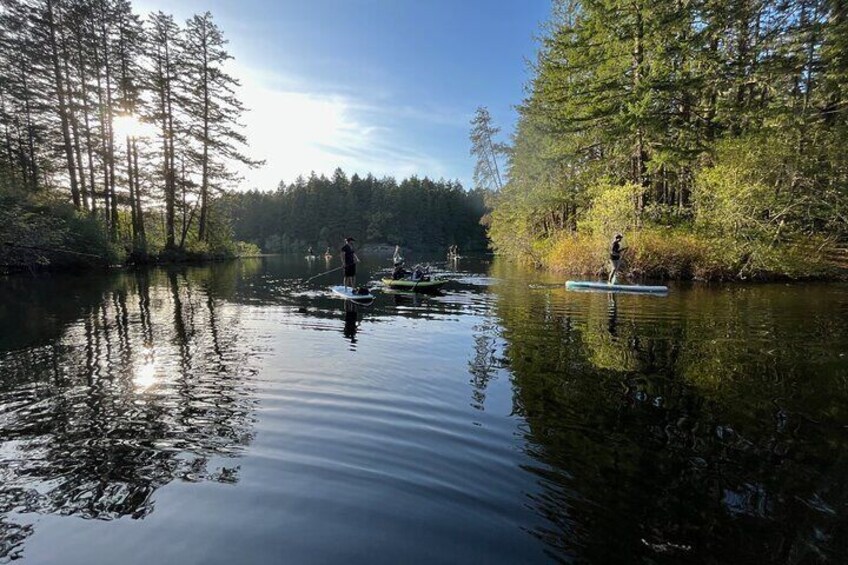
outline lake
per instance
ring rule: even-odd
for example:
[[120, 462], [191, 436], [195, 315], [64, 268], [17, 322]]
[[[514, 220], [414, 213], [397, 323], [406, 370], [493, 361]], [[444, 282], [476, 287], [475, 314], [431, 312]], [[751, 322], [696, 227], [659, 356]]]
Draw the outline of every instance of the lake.
[[[458, 280], [437, 297], [380, 292], [374, 304], [359, 306], [329, 296], [326, 286], [340, 282], [337, 274], [303, 283], [328, 267], [299, 257], [269, 257], [217, 264], [86, 275], [53, 274], [0, 280], [0, 563], [128, 564], [171, 563], [813, 563], [844, 563], [848, 555], [848, 286], [842, 284], [678, 285], [665, 297], [566, 292], [561, 279], [496, 260], [461, 260], [451, 268]], [[387, 264], [366, 258], [364, 272]]]

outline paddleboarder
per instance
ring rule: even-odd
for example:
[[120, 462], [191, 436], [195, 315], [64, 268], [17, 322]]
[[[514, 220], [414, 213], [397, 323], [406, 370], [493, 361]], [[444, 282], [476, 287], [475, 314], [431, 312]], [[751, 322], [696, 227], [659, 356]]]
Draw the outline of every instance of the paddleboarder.
[[617, 233], [614, 238], [610, 250], [610, 256], [611, 270], [608, 279], [608, 284], [615, 284], [620, 265], [622, 254], [625, 249], [621, 247], [621, 242], [624, 236], [620, 233]]
[[355, 288], [356, 269], [356, 265], [359, 261], [352, 244], [356, 240], [352, 237], [347, 237], [345, 240], [345, 244], [341, 249], [342, 264], [344, 271], [344, 286], [347, 287]]

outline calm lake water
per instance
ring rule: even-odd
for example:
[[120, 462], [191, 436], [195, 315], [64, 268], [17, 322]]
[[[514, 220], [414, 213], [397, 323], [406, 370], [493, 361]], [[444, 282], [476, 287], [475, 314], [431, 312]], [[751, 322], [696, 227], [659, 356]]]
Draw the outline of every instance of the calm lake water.
[[0, 279], [0, 562], [91, 564], [208, 563], [844, 563], [848, 557], [848, 285], [680, 286], [664, 297], [567, 292], [558, 279], [498, 262], [460, 260], [458, 279], [440, 297], [382, 293], [371, 306], [353, 306], [326, 294], [334, 276], [303, 284], [304, 277], [326, 270], [323, 259], [310, 264], [300, 257], [270, 257], [217, 265], [82, 276], [60, 275]]

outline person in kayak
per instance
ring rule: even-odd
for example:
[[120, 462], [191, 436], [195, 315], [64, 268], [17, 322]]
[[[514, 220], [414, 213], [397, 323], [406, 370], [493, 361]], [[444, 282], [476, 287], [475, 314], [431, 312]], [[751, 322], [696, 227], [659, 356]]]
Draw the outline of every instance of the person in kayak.
[[411, 280], [415, 282], [424, 282], [430, 279], [426, 275], [426, 271], [420, 264], [416, 264], [411, 274]]
[[345, 240], [345, 244], [341, 249], [341, 254], [344, 273], [344, 286], [347, 287], [355, 288], [356, 268], [356, 264], [359, 260], [352, 245], [355, 239], [351, 237], [347, 237]]
[[393, 264], [396, 265], [399, 263], [403, 263], [403, 258], [401, 254], [400, 247], [399, 245], [396, 245], [393, 255]]
[[395, 263], [393, 272], [391, 277], [395, 280], [405, 279], [409, 274], [404, 267], [403, 260]]
[[614, 238], [610, 250], [610, 256], [611, 270], [608, 279], [608, 284], [615, 284], [620, 265], [622, 255], [625, 249], [621, 247], [621, 242], [624, 236], [620, 233], [617, 233]]

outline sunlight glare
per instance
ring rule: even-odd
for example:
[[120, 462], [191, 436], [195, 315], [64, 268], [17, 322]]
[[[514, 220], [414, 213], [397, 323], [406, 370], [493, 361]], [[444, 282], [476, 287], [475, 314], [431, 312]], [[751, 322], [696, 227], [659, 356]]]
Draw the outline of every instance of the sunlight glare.
[[113, 120], [113, 128], [117, 139], [123, 139], [128, 137], [138, 139], [149, 138], [155, 136], [155, 129], [152, 125], [141, 120], [137, 116], [130, 114], [116, 116]]
[[137, 392], [143, 392], [153, 386], [156, 381], [155, 368], [155, 361], [151, 359], [138, 367], [136, 371], [133, 379]]

